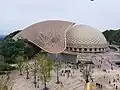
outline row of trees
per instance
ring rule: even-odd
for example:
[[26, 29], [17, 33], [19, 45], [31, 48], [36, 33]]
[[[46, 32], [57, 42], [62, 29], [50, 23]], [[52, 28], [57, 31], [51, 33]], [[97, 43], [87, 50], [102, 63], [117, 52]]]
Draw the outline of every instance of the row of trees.
[[45, 88], [44, 89], [46, 90], [47, 89], [46, 84], [46, 83], [50, 81], [51, 77], [51, 70], [53, 70], [57, 73], [56, 74], [57, 79], [56, 77], [56, 83], [58, 84], [60, 83], [59, 76], [59, 71], [61, 70], [62, 66], [62, 62], [59, 61], [61, 60], [55, 60], [55, 62], [52, 61], [47, 55], [48, 54], [37, 53], [34, 58], [32, 58], [33, 60], [31, 61], [35, 60], [34, 61], [33, 63], [32, 61], [30, 65], [28, 58], [26, 57], [24, 61], [24, 56], [19, 56], [15, 59], [18, 61], [17, 66], [18, 64], [18, 69], [20, 73], [21, 76], [22, 74], [22, 73], [23, 68], [26, 72], [26, 79], [29, 79], [29, 71], [33, 71], [34, 75], [34, 81], [35, 87], [37, 82], [37, 80], [36, 82], [37, 78], [37, 74], [40, 78], [40, 81], [44, 84]]
[[[10, 65], [12, 64], [16, 64], [14, 65], [19, 71], [21, 76], [23, 74], [23, 72], [22, 74], [23, 68], [26, 72], [26, 79], [29, 79], [29, 73], [31, 69], [34, 73], [34, 82], [36, 85], [36, 78], [37, 74], [39, 74], [41, 81], [44, 83], [45, 87], [46, 90], [46, 83], [50, 81], [50, 76], [51, 76], [50, 72], [52, 69], [53, 64], [51, 60], [44, 54], [38, 53], [39, 52], [42, 50], [36, 46], [35, 46], [31, 43], [26, 40], [20, 40], [16, 41], [11, 38], [19, 32], [21, 31], [17, 31], [15, 32], [14, 32], [4, 38], [4, 40], [1, 40], [0, 43], [0, 72], [6, 73], [6, 74], [9, 79], [9, 72], [10, 67], [14, 67]], [[59, 66], [61, 64], [56, 64], [55, 62], [55, 67], [59, 67], [59, 68], [56, 69], [59, 70], [60, 67]], [[34, 61], [31, 65], [29, 62], [30, 59], [34, 59]], [[58, 73], [59, 72], [55, 70], [57, 73], [57, 82], [59, 83]], [[37, 53], [39, 54], [36, 54]]]
[[37, 61], [37, 69], [38, 67], [37, 73], [38, 71], [38, 77], [39, 75], [40, 79], [44, 85], [45, 86], [44, 90], [46, 90], [47, 89], [46, 84], [46, 83], [50, 81], [51, 77], [51, 75], [52, 65], [53, 67], [52, 62], [46, 55], [37, 54], [35, 58]]
[[34, 45], [26, 40], [20, 40], [16, 41], [11, 38], [16, 35], [16, 34], [20, 32], [21, 31], [16, 31], [8, 35], [2, 40], [0, 40], [0, 74], [3, 74], [5, 70], [6, 71], [7, 71], [15, 69], [16, 68], [9, 65], [11, 64], [15, 64], [19, 62], [16, 60], [17, 55], [18, 56], [23, 56], [24, 54], [24, 56], [29, 58], [29, 59], [35, 55], [35, 54], [41, 50], [42, 49], [37, 48], [39, 47], [34, 47]]
[[[51, 71], [53, 67], [53, 63], [52, 63], [51, 59], [49, 59], [46, 55], [39, 53], [34, 57], [34, 62], [33, 62], [30, 64], [27, 57], [24, 58], [24, 56], [18, 56], [16, 57], [17, 63], [17, 67], [20, 73], [21, 76], [22, 74], [23, 68], [26, 72], [26, 79], [29, 79], [29, 73], [31, 69], [34, 73], [34, 69], [36, 71], [34, 75], [36, 75], [33, 77], [40, 77], [40, 81], [44, 84], [45, 87], [44, 90], [47, 90], [47, 85], [46, 87], [47, 82], [49, 82], [51, 78]], [[7, 79], [5, 79], [6, 77], [4, 78], [3, 76], [0, 80], [1, 80], [0, 85], [0, 90], [8, 90], [9, 86], [11, 90], [13, 89], [8, 85], [8, 81], [9, 79], [7, 75]], [[36, 63], [35, 67], [34, 65], [33, 67], [33, 63]], [[33, 79], [35, 79], [34, 81], [36, 82], [36, 78]], [[3, 80], [4, 82], [1, 81]]]
[[[45, 88], [43, 89], [47, 90], [46, 83], [50, 81], [51, 77], [51, 73], [50, 73], [53, 68], [57, 75], [56, 81], [58, 81], [55, 83], [59, 84], [60, 83], [59, 76], [59, 70], [60, 70], [62, 66], [61, 67], [61, 62], [59, 62], [59, 60], [55, 60], [54, 64], [51, 60], [50, 60], [46, 54], [38, 53], [36, 52], [40, 52], [41, 49], [37, 48], [37, 46], [35, 46], [26, 40], [21, 40], [15, 41], [11, 38], [18, 32], [14, 32], [16, 33], [13, 33], [6, 37], [4, 40], [0, 41], [0, 56], [1, 54], [0, 61], [0, 70], [7, 71], [7, 73], [6, 73], [8, 78], [9, 78], [9, 74], [8, 71], [9, 73], [8, 67], [9, 69], [10, 64], [14, 64], [18, 65], [16, 66], [20, 73], [21, 76], [22, 74], [23, 68], [26, 72], [26, 79], [29, 79], [29, 74], [31, 70], [33, 71], [34, 75], [34, 84], [36, 85], [37, 74], [40, 78], [40, 81], [44, 84]], [[85, 77], [86, 82], [89, 82], [88, 79], [90, 75], [89, 74], [91, 73], [83, 71], [84, 76], [87, 76]], [[29, 61], [30, 59], [32, 59], [35, 61], [31, 63], [29, 63]], [[3, 66], [5, 63], [5, 68], [3, 69], [3, 68], [2, 64]], [[86, 67], [85, 67], [86, 69], [88, 68]], [[57, 59], [57, 55], [56, 58]]]
[[5, 77], [1, 77], [0, 80], [0, 90], [12, 90], [12, 85], [10, 81], [11, 80], [9, 80], [4, 76]]
[[[28, 57], [22, 56], [17, 56], [16, 59], [18, 61], [17, 64], [18, 70], [20, 71], [20, 75], [22, 75], [23, 66], [24, 68], [25, 66], [26, 75], [26, 79], [29, 79], [29, 72], [31, 68], [34, 74], [34, 82], [35, 82], [34, 84], [36, 85], [36, 77], [39, 77], [41, 82], [43, 83], [45, 87], [44, 86], [44, 90], [47, 90], [48, 89], [46, 85], [48, 81], [49, 82], [51, 79], [51, 71], [53, 68], [54, 65], [54, 69], [57, 74], [57, 83], [61, 82], [59, 81], [58, 72], [61, 68], [61, 65], [59, 61], [55, 61], [53, 64], [53, 61], [45, 54], [37, 53], [39, 54], [36, 54], [34, 58], [34, 62], [30, 63], [29, 62]], [[89, 82], [89, 78], [91, 78], [91, 68], [88, 67], [88, 64], [82, 63], [80, 65], [81, 68], [80, 69], [83, 74], [83, 77], [85, 80], [87, 84]]]

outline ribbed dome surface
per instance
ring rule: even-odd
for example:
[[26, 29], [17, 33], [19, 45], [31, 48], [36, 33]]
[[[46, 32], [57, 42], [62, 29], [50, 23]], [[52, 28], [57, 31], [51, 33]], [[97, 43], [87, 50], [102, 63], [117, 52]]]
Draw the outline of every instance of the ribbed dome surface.
[[85, 47], [89, 48], [87, 47], [92, 48], [90, 47], [94, 48], [93, 47], [99, 48], [106, 47], [107, 43], [107, 42], [103, 34], [99, 31], [89, 26], [85, 25], [76, 25], [72, 27], [67, 31], [67, 46], [70, 47], [78, 47], [87, 48]]

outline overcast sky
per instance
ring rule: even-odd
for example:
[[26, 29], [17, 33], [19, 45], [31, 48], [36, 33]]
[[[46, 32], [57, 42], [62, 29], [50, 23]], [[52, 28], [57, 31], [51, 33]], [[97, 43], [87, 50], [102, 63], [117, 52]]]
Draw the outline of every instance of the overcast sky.
[[116, 29], [120, 28], [120, 0], [95, 0], [94, 2], [90, 2], [90, 0], [0, 0], [0, 34], [9, 34], [9, 33], [19, 29], [23, 29], [28, 26], [34, 23], [49, 19], [54, 19], [67, 20], [72, 21], [78, 24], [84, 24], [92, 26], [102, 31], [103, 31], [106, 29]]

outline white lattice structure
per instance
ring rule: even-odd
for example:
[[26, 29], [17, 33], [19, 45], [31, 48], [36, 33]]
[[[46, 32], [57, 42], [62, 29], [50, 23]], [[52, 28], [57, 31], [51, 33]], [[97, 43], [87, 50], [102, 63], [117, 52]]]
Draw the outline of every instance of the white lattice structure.
[[[60, 53], [64, 51], [68, 53], [75, 52], [81, 53], [86, 52], [106, 52], [107, 48], [108, 50], [108, 45], [106, 40], [102, 33], [99, 31], [89, 26], [85, 25], [75, 25], [75, 23], [70, 22], [66, 21], [56, 20], [47, 20], [49, 21], [45, 21], [38, 23], [34, 24], [26, 28], [21, 32], [14, 37], [13, 38], [13, 39], [22, 38], [26, 39], [46, 51], [52, 53]], [[66, 47], [66, 51], [65, 49]]]
[[32, 25], [28, 27], [23, 30], [18, 34], [14, 37], [12, 38], [16, 40], [17, 38], [21, 38], [26, 39], [39, 47], [45, 51], [51, 53], [60, 53], [65, 50], [66, 46], [66, 31], [76, 23], [66, 21], [56, 20], [49, 20], [41, 22], [40, 22]]
[[67, 49], [66, 49], [67, 51], [80, 52], [104, 52], [108, 49], [108, 45], [106, 40], [102, 33], [99, 31], [98, 30], [86, 25], [76, 25], [74, 26], [69, 29], [68, 30], [66, 34], [67, 34]]

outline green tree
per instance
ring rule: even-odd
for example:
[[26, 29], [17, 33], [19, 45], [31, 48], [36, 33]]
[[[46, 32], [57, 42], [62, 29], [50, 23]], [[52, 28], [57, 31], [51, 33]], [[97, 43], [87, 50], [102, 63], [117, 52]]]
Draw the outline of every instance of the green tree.
[[34, 47], [38, 47], [36, 46], [33, 47], [31, 42], [30, 44], [29, 41], [25, 40], [26, 45], [25, 46], [24, 50], [24, 54], [29, 58], [33, 57], [35, 53], [35, 51]]
[[1, 76], [0, 81], [0, 90], [12, 90], [13, 85], [11, 81], [6, 78], [8, 77], [4, 76]]
[[59, 76], [59, 71], [61, 70], [62, 66], [62, 62], [59, 61], [61, 60], [55, 60], [54, 64], [54, 68], [53, 68], [56, 73], [56, 83], [59, 84], [60, 83]]
[[31, 65], [30, 65], [28, 57], [25, 57], [25, 58], [24, 62], [25, 60], [24, 64], [24, 68], [26, 72], [26, 79], [29, 79], [29, 70], [31, 69]]
[[6, 67], [6, 62], [5, 64], [4, 58], [1, 54], [0, 56], [0, 74], [5, 74], [5, 71], [4, 71]]
[[[109, 43], [110, 45], [113, 44], [118, 41], [117, 39], [120, 39], [118, 38], [116, 39], [116, 36], [118, 36], [119, 34], [117, 35], [117, 34], [119, 30], [107, 30], [103, 32], [103, 34]], [[116, 41], [115, 41], [116, 40]]]
[[36, 79], [37, 75], [36, 77], [37, 73], [37, 68], [38, 70], [36, 59], [34, 59], [33, 68], [32, 68], [34, 75], [34, 80], [35, 88], [37, 83]]
[[114, 37], [114, 41], [117, 43], [114, 44], [118, 44], [120, 47], [120, 30], [117, 30], [115, 31], [116, 33]]
[[45, 87], [44, 86], [44, 90], [48, 89], [47, 88], [46, 84], [48, 83], [46, 82], [49, 82], [51, 78], [51, 73], [50, 73], [52, 69], [52, 60], [51, 60], [45, 55], [39, 53], [39, 54], [36, 55], [36, 58], [38, 66], [38, 74], [40, 77], [41, 82], [43, 83]]
[[18, 56], [16, 57], [17, 65], [17, 69], [19, 70], [20, 74], [21, 75], [22, 75], [22, 71], [24, 66], [24, 57], [22, 56]]
[[81, 62], [79, 66], [80, 66], [80, 70], [82, 74], [84, 79], [85, 79], [86, 83], [88, 83], [90, 81], [88, 80], [92, 78], [92, 69], [91, 65], [85, 62]]
[[6, 74], [8, 79], [9, 79], [9, 75], [11, 72], [11, 70], [17, 69], [15, 67], [10, 65], [11, 64], [5, 63], [5, 61], [4, 56], [0, 55], [0, 76], [2, 74]]
[[24, 53], [24, 48], [25, 44], [23, 40], [14, 41], [13, 39], [9, 38], [3, 41], [1, 47], [0, 45], [1, 55], [3, 55], [5, 58], [6, 63], [15, 63], [15, 57], [18, 55], [23, 55]]

